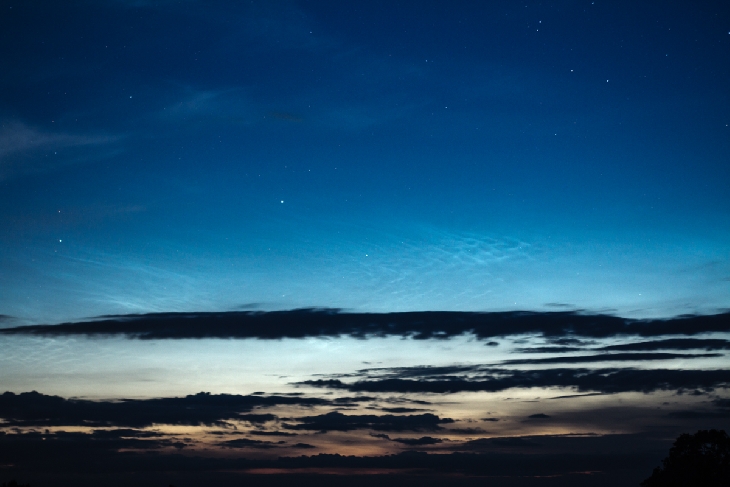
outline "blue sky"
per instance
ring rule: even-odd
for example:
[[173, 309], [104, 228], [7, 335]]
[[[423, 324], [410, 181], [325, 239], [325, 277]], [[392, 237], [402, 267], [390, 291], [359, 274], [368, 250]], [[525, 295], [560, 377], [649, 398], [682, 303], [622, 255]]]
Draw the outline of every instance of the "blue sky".
[[[228, 309], [255, 302], [267, 309], [319, 306], [372, 310], [448, 309], [457, 310], [543, 309], [547, 302], [636, 316], [669, 316], [690, 312], [714, 312], [728, 306], [728, 158], [730, 154], [726, 56], [730, 41], [722, 13], [710, 4], [695, 9], [575, 2], [553, 6], [510, 3], [443, 5], [311, 2], [284, 4], [111, 3], [56, 6], [41, 3], [5, 7], [2, 125], [2, 218], [3, 312], [27, 322], [56, 322], [107, 313]], [[444, 297], [441, 282], [452, 286]]]

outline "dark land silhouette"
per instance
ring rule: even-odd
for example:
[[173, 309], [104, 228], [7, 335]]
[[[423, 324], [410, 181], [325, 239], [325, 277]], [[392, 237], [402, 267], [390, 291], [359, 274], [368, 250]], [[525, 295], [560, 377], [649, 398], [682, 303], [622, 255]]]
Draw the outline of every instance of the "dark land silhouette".
[[661, 466], [654, 469], [652, 475], [641, 483], [641, 487], [725, 487], [730, 486], [730, 438], [724, 430], [712, 430], [699, 430], [695, 435], [683, 434], [676, 440], [667, 457], [663, 461]]

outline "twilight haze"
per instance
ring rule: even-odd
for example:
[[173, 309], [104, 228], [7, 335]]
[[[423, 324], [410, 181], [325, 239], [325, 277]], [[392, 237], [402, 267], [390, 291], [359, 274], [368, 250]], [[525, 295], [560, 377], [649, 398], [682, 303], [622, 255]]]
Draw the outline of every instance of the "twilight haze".
[[226, 485], [312, 481], [337, 484], [460, 482], [466, 485], [636, 485], [658, 465], [679, 433], [730, 426], [730, 3], [709, 1], [641, 2], [603, 0], [452, 2], [441, 1], [213, 0], [0, 1], [0, 364], [0, 483], [12, 479], [34, 485], [197, 485], [204, 480]]

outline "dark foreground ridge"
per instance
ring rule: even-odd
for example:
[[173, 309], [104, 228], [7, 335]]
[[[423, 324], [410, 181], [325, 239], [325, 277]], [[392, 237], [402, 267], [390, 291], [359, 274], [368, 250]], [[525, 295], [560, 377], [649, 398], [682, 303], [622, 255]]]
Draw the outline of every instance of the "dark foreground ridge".
[[[426, 486], [445, 485], [470, 486], [484, 485], [509, 486], [566, 486], [593, 485], [603, 487], [614, 485], [639, 486], [637, 475], [647, 471], [656, 451], [603, 454], [593, 453], [575, 454], [555, 453], [531, 454], [511, 453], [455, 453], [434, 455], [419, 451], [408, 451], [397, 454], [369, 457], [324, 454], [263, 460], [172, 455], [153, 455], [141, 453], [118, 453], [114, 447], [106, 448], [91, 444], [84, 446], [61, 444], [50, 436], [46, 442], [32, 435], [32, 439], [24, 438], [7, 445], [0, 436], [0, 447], [15, 464], [9, 470], [25, 479], [32, 478], [31, 485], [114, 486], [169, 486], [187, 487], [201, 484], [263, 486], [294, 485], [302, 486], [315, 485], [320, 487], [334, 485]], [[725, 487], [730, 479], [730, 443], [724, 431], [702, 430], [693, 435], [683, 434], [675, 442], [663, 464], [641, 483], [642, 487], [688, 486]], [[1, 487], [30, 487], [12, 480]], [[6, 450], [5, 446], [14, 446], [13, 451]]]
[[106, 336], [120, 335], [138, 339], [245, 338], [270, 339], [349, 336], [359, 338], [397, 336], [409, 336], [415, 339], [443, 339], [470, 333], [481, 339], [520, 334], [536, 334], [551, 338], [568, 337], [603, 338], [622, 335], [626, 336], [657, 337], [665, 335], [693, 335], [710, 332], [730, 332], [730, 313], [711, 315], [685, 315], [667, 319], [637, 320], [599, 314], [584, 314], [576, 312], [451, 312], [347, 313], [337, 309], [300, 309], [296, 310], [264, 312], [246, 311], [191, 313], [158, 313], [104, 316], [90, 321], [45, 325], [37, 325], [0, 329], [0, 334], [25, 334], [47, 336], [75, 335]]

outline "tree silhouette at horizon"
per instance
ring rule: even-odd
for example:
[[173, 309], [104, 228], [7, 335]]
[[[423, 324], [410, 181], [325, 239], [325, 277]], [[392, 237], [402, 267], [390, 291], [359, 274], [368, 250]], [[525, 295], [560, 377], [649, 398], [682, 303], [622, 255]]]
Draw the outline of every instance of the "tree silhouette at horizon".
[[641, 482], [641, 487], [730, 487], [730, 439], [725, 430], [699, 430], [695, 435], [683, 434], [678, 437], [666, 458], [662, 462], [662, 466], [656, 467], [650, 477]]

